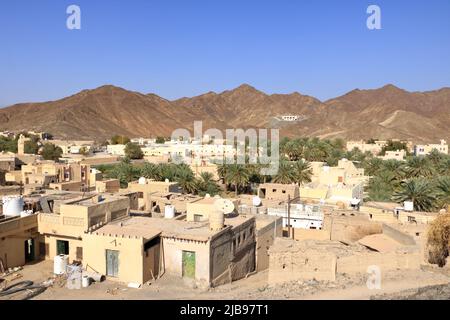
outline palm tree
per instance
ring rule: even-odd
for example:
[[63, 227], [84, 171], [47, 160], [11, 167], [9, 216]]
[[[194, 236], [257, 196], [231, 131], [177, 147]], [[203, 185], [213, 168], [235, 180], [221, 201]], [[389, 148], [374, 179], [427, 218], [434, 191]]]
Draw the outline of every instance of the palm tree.
[[180, 168], [176, 176], [176, 180], [182, 189], [184, 194], [185, 193], [196, 193], [197, 191], [197, 183], [193, 173], [190, 169], [188, 170], [183, 169], [185, 168]]
[[437, 180], [436, 186], [438, 191], [438, 207], [443, 208], [447, 209], [450, 205], [450, 176], [442, 176], [444, 177], [439, 177]]
[[300, 142], [300, 141], [296, 139], [297, 140], [292, 140], [286, 143], [286, 144], [283, 149], [283, 153], [287, 155], [290, 161], [295, 161], [299, 159], [302, 155], [303, 151], [303, 147]]
[[368, 187], [368, 194], [370, 199], [374, 201], [388, 201], [391, 199], [394, 189], [399, 186], [399, 182], [395, 174], [386, 170], [382, 170], [377, 173], [377, 175], [370, 179]]
[[405, 166], [404, 162], [392, 159], [390, 160], [383, 161], [383, 170], [389, 171], [394, 173], [397, 179], [397, 180], [401, 180], [404, 178], [405, 172]]
[[379, 158], [370, 158], [369, 160], [365, 161], [364, 165], [365, 173], [370, 176], [374, 176], [376, 173], [380, 171], [383, 165], [383, 160], [382, 160]]
[[435, 166], [437, 166], [444, 158], [444, 154], [440, 152], [436, 149], [434, 149], [425, 157]]
[[433, 210], [436, 206], [436, 200], [437, 200], [435, 187], [434, 189], [427, 180], [423, 178], [413, 178], [402, 182], [399, 187], [394, 193], [392, 200], [398, 203], [402, 203], [405, 201], [412, 201], [414, 205], [414, 209], [418, 211], [423, 211], [428, 212]]
[[446, 156], [437, 166], [437, 170], [440, 175], [450, 176], [450, 156]]
[[156, 165], [152, 163], [145, 163], [140, 172], [141, 176], [142, 176], [148, 179], [152, 179], [157, 180], [157, 181], [161, 179], [160, 175], [160, 171], [157, 165]]
[[433, 176], [434, 172], [432, 165], [428, 159], [424, 157], [413, 157], [408, 160], [407, 163], [405, 170], [408, 178], [421, 177], [429, 177]]
[[213, 196], [219, 193], [220, 189], [216, 182], [214, 181], [214, 177], [212, 173], [206, 172], [202, 172], [200, 175], [200, 179], [197, 179], [197, 186], [196, 188], [198, 193], [202, 196], [209, 194]]
[[278, 171], [277, 174], [272, 177], [272, 182], [277, 183], [286, 184], [290, 184], [294, 182], [296, 177], [295, 176], [293, 165], [291, 162], [283, 161], [281, 161], [279, 165]]
[[227, 169], [227, 165], [224, 163], [220, 163], [222, 164], [217, 165], [217, 173], [220, 179], [222, 179], [223, 182], [225, 182], [225, 180]]
[[249, 181], [250, 175], [250, 173], [248, 167], [244, 165], [240, 164], [232, 164], [230, 165], [229, 165], [226, 172], [225, 181], [235, 186], [235, 192], [237, 197], [239, 193], [239, 188], [247, 185]]
[[305, 161], [301, 160], [296, 162], [295, 162], [293, 167], [294, 175], [294, 181], [301, 185], [305, 183], [311, 182], [312, 170], [309, 163]]

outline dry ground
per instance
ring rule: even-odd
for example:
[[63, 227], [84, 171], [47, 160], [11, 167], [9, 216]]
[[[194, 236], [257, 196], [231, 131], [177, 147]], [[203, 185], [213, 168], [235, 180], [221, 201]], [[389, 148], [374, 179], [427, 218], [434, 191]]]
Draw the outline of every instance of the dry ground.
[[[419, 288], [433, 286], [421, 297], [438, 298], [439, 292], [449, 292], [450, 277], [446, 275], [429, 271], [412, 271], [398, 270], [385, 274], [381, 286], [381, 290], [369, 290], [365, 284], [367, 280], [366, 275], [350, 276], [340, 274], [335, 282], [321, 282], [313, 280], [301, 282], [300, 281], [274, 286], [267, 285], [267, 272], [262, 272], [230, 284], [211, 289], [202, 289], [187, 281], [167, 274], [160, 279], [139, 289], [128, 288], [125, 284], [109, 280], [99, 283], [94, 283], [90, 287], [79, 290], [70, 290], [65, 288], [63, 283], [57, 281], [43, 293], [33, 299], [57, 300], [62, 299], [91, 299], [95, 300], [110, 299], [162, 299], [166, 300], [177, 299], [209, 300], [214, 299], [220, 300], [225, 299], [237, 300], [248, 299], [255, 300], [278, 299], [358, 299], [385, 298], [389, 299], [404, 298], [417, 293]], [[31, 265], [27, 265], [19, 273], [21, 277], [8, 283], [8, 285], [25, 280], [30, 280], [36, 283], [41, 283], [53, 277], [52, 270], [54, 264], [50, 261], [44, 261]], [[444, 284], [448, 285], [443, 287], [439, 290], [434, 286]]]

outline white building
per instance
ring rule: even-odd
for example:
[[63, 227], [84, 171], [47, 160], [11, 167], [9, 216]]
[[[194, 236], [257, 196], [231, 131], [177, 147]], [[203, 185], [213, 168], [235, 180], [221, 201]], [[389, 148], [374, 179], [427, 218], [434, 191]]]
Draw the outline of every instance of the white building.
[[[307, 229], [322, 229], [323, 225], [324, 214], [323, 213], [318, 205], [291, 204], [290, 209], [290, 226], [294, 228]], [[287, 205], [283, 208], [267, 208], [267, 215], [282, 217], [283, 219], [283, 227], [289, 227], [288, 218]]]
[[414, 154], [417, 156], [424, 156], [430, 154], [434, 148], [435, 149], [441, 153], [448, 154], [448, 145], [446, 141], [442, 139], [439, 144], [415, 145], [414, 149]]

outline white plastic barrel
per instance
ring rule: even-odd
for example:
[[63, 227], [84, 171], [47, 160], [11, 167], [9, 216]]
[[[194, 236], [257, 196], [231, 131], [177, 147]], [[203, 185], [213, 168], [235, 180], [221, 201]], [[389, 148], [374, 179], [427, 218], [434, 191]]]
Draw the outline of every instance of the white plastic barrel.
[[167, 219], [171, 219], [175, 217], [175, 207], [172, 205], [166, 205], [165, 208], [165, 212], [164, 217]]
[[89, 276], [85, 275], [82, 278], [82, 287], [85, 288], [89, 286], [91, 282], [91, 278]]
[[2, 198], [3, 208], [3, 214], [7, 217], [13, 217], [20, 216], [20, 214], [23, 210], [24, 205], [24, 201], [22, 196], [6, 196]]
[[66, 269], [69, 261], [69, 257], [66, 255], [61, 254], [54, 257], [54, 274], [59, 275], [65, 274], [66, 273]]

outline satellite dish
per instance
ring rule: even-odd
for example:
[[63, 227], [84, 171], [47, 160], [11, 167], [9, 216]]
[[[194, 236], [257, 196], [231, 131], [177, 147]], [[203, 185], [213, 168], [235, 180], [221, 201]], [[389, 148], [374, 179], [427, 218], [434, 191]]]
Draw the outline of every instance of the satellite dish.
[[210, 198], [211, 197], [210, 194], [206, 194], [205, 197], [206, 198]]
[[229, 214], [233, 212], [235, 208], [234, 203], [231, 201], [227, 199], [217, 199], [214, 203], [214, 205], [215, 209], [225, 214]]
[[254, 196], [252, 200], [253, 206], [255, 206], [256, 207], [261, 205], [261, 201], [262, 202], [260, 197], [259, 196], [255, 196], [255, 198]]

